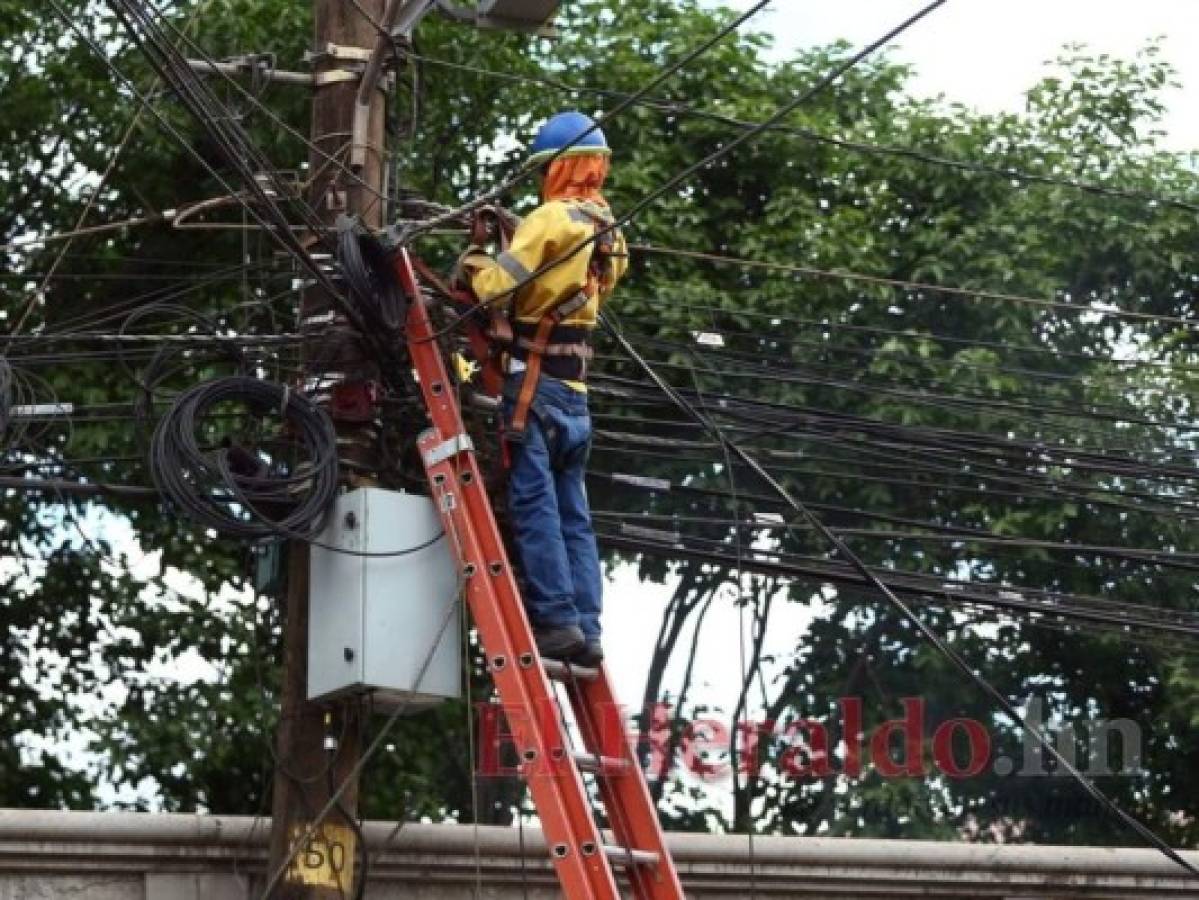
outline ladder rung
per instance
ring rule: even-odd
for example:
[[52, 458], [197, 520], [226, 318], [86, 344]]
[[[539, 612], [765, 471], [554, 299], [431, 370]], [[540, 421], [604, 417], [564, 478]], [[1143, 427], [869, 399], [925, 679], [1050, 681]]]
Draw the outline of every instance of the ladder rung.
[[602, 757], [594, 754], [583, 752], [572, 752], [572, 756], [576, 764], [581, 771], [597, 774], [612, 774], [625, 771], [627, 767], [626, 760], [615, 757]]
[[547, 676], [555, 680], [569, 683], [571, 680], [592, 681], [599, 677], [599, 670], [594, 668], [587, 668], [550, 659], [543, 659], [543, 666]]
[[609, 861], [614, 864], [643, 865], [657, 865], [659, 861], [659, 855], [651, 851], [632, 849], [611, 845], [604, 845], [603, 850]]

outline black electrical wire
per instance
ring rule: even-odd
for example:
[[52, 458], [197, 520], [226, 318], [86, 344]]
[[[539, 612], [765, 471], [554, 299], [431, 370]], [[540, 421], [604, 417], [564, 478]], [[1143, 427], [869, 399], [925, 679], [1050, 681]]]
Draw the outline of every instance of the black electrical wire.
[[[1107, 431], [1083, 422], [1071, 431], [1068, 425], [1007, 413], [1001, 403], [993, 413], [982, 405], [976, 412], [997, 422], [1021, 424], [1022, 429], [997, 427], [997, 431], [941, 427], [939, 434], [952, 438], [939, 444], [940, 448], [981, 455], [988, 460], [999, 460], [1022, 466], [1041, 466], [1048, 461], [1071, 460], [1069, 466], [1083, 471], [1112, 469], [1113, 473], [1126, 476], [1186, 482], [1199, 478], [1199, 469], [1194, 468], [1199, 451], [1179, 441], [1160, 446], [1145, 442], [1109, 440]], [[778, 401], [756, 401], [739, 394], [725, 395], [721, 417], [742, 424], [752, 437], [751, 425], [775, 426], [777, 431], [762, 433], [762, 437], [800, 438], [809, 430], [819, 428], [818, 421], [835, 418], [831, 409], [793, 407]], [[929, 407], [936, 413], [953, 413], [965, 419], [967, 426], [975, 421], [951, 404], [938, 405], [934, 400], [916, 397], [909, 408]], [[837, 419], [835, 424], [843, 429], [872, 431], [879, 435], [890, 423], [878, 418], [854, 425], [851, 420]], [[832, 384], [835, 389], [864, 393], [872, 397], [889, 391], [870, 392], [866, 385]], [[601, 412], [596, 415], [619, 426], [635, 424], [634, 418]], [[906, 433], [906, 425], [892, 426], [887, 434], [898, 437]], [[799, 383], [824, 385], [827, 380], [799, 378]], [[983, 447], [962, 445], [954, 440], [983, 442]], [[636, 407], [641, 401], [627, 398], [621, 406]], [[682, 423], [663, 422], [662, 426], [688, 428]], [[660, 368], [668, 371], [678, 367], [665, 362]], [[599, 384], [606, 384], [606, 377], [596, 377]], [[653, 424], [642, 417], [641, 424]], [[920, 435], [935, 433], [925, 429]]]
[[91, 282], [107, 281], [136, 282], [162, 282], [183, 283], [207, 278], [204, 273], [182, 275], [174, 273], [131, 273], [109, 272], [56, 272], [54, 273], [0, 273], [0, 280], [13, 281], [38, 280], [52, 281], [57, 280], [81, 280]]
[[[417, 545], [382, 551], [358, 551], [325, 543], [316, 537], [338, 490], [339, 465], [335, 431], [327, 413], [310, 399], [286, 386], [239, 374], [201, 383], [181, 393], [157, 424], [149, 446], [148, 463], [155, 487], [201, 526], [244, 540], [284, 537], [302, 541], [332, 552], [359, 557], [390, 558], [416, 553], [440, 541], [445, 533], [440, 531]], [[246, 408], [252, 417], [276, 416], [284, 421], [290, 446], [298, 452], [298, 459], [275, 460], [267, 449], [278, 441], [263, 440], [246, 447], [226, 435], [214, 449], [202, 446], [198, 438], [200, 428], [222, 414], [212, 411], [233, 404]], [[142, 409], [137, 415], [144, 420], [146, 413]]]
[[[292, 126], [267, 105], [252, 91], [241, 85], [239, 81], [216, 66], [217, 62], [196, 39], [186, 33], [167, 18], [162, 22], [167, 29], [174, 33], [181, 45], [186, 45], [198, 58], [212, 66], [211, 74], [246, 101], [259, 113], [263, 114], [273, 125], [278, 127], [297, 140], [309, 151], [322, 159], [322, 167], [331, 167], [338, 170], [339, 175], [348, 179], [357, 188], [374, 195], [373, 203], [389, 199], [351, 167], [326, 150], [308, 136]], [[189, 74], [198, 77], [188, 68]]]
[[[922, 340], [967, 347], [982, 347], [1014, 354], [1024, 354], [1050, 358], [1054, 361], [1068, 359], [1117, 367], [1140, 368], [1164, 368], [1173, 371], [1199, 372], [1199, 367], [1162, 360], [1146, 359], [1117, 359], [1041, 346], [1037, 347], [1003, 341], [988, 341], [984, 339], [910, 330], [903, 330], [801, 317], [781, 312], [768, 312], [747, 308], [748, 304], [740, 302], [735, 309], [701, 304], [686, 296], [643, 295], [626, 292], [622, 289], [621, 298], [663, 309], [704, 313], [750, 319], [765, 320], [771, 323], [794, 325], [821, 331], [842, 331], [913, 340]], [[750, 291], [742, 291], [738, 297], [754, 297]]]
[[[327, 238], [323, 220], [297, 194], [256, 147], [236, 117], [206, 86], [165, 36], [154, 16], [139, 0], [108, 0], [118, 19], [166, 84], [172, 86], [199, 126], [204, 129], [243, 184], [243, 193], [234, 192], [229, 184], [178, 130], [151, 106], [94, 41], [69, 16], [56, 0], [49, 0], [56, 11], [160, 123], [231, 194], [241, 201], [244, 208], [303, 268], [325, 292], [357, 331], [360, 338], [378, 360], [391, 360], [394, 348], [385, 336], [369, 328], [355, 305], [344, 297], [338, 285], [312, 255], [307, 246], [294, 234], [291, 219], [279, 198], [299, 214], [312, 234]], [[401, 392], [407, 389], [404, 367], [383, 365], [379, 373], [388, 386]]]
[[[1058, 502], [1072, 500], [1155, 517], [1176, 517], [1184, 519], [1199, 519], [1199, 506], [1168, 506], [1118, 502], [1115, 497], [1140, 496], [1157, 499], [1156, 495], [1143, 492], [1114, 491], [1115, 496], [1103, 495], [1107, 488], [1096, 487], [1097, 497], [1066, 490], [1048, 490], [1020, 482], [988, 476], [976, 478], [974, 487], [948, 482], [942, 477], [932, 481], [863, 472], [861, 467], [892, 469], [910, 474], [931, 474], [933, 470], [914, 464], [897, 463], [890, 467], [880, 463], [854, 460], [843, 457], [807, 457], [855, 466], [852, 470], [840, 471], [773, 464], [771, 470], [798, 478], [824, 478], [855, 483], [867, 482], [913, 489], [932, 494], [946, 493], [995, 500], [1045, 499]], [[692, 463], [702, 466], [711, 466], [711, 457], [652, 448], [638, 445], [634, 451], [640, 459], [659, 458], [673, 464]], [[611, 454], [616, 461], [626, 461], [629, 451], [628, 442], [622, 441], [620, 435], [597, 430], [593, 446], [597, 454]], [[1007, 490], [986, 486], [992, 482], [1022, 485], [1020, 490]], [[856, 515], [874, 517], [869, 512], [855, 511]], [[960, 477], [969, 474], [957, 471], [949, 474]]]
[[[1199, 636], [1199, 625], [1193, 613], [1074, 594], [1065, 594], [1002, 584], [968, 583], [916, 573], [905, 573], [888, 570], [879, 573], [894, 589], [916, 598], [951, 600], [954, 611], [967, 604], [1027, 616], [1053, 616], [1080, 626], [1087, 625], [1128, 637], [1127, 628], [1171, 634]], [[726, 565], [734, 561], [725, 541], [695, 537], [666, 539], [667, 532], [635, 526], [640, 517], [633, 517], [626, 532], [599, 532], [600, 542], [615, 549], [659, 555], [669, 559], [690, 558]], [[862, 586], [862, 581], [825, 559], [756, 549], [742, 561], [746, 570], [772, 575], [812, 578], [850, 588]], [[0, 488], [53, 492], [57, 494], [104, 494], [119, 497], [158, 496], [155, 488], [95, 482], [68, 482], [54, 479], [0, 477]], [[1145, 618], [1156, 614], [1167, 618]]]
[[[94, 253], [68, 252], [62, 255], [64, 260], [81, 260], [105, 263], [128, 263], [140, 266], [159, 266], [175, 269], [214, 269], [222, 267], [226, 264], [220, 262], [192, 259], [182, 259], [163, 256], [150, 256], [130, 254], [115, 248], [109, 253]], [[27, 334], [13, 336], [18, 340], [31, 336]]]
[[[795, 357], [811, 355], [808, 350], [824, 355], [839, 354], [854, 356], [863, 360], [863, 366], [880, 359], [894, 365], [950, 369], [954, 375], [960, 371], [1014, 375], [1026, 380], [1051, 382], [1051, 386], [1086, 388], [1098, 384], [1110, 384], [1122, 387], [1128, 386], [1127, 373], [1105, 372], [1064, 373], [1012, 366], [983, 364], [956, 357], [937, 357], [895, 352], [888, 347], [875, 344], [859, 345], [797, 339], [773, 329], [773, 324], [782, 324], [778, 317], [767, 317], [774, 319], [771, 330], [733, 330], [728, 326], [709, 325], [700, 327], [694, 321], [682, 322], [654, 321], [653, 332], [659, 336], [663, 331], [685, 332], [690, 340], [685, 344], [666, 341], [660, 337], [650, 339], [675, 349], [685, 347], [690, 351], [700, 346], [705, 354], [748, 362], [754, 370], [787, 372], [790, 368], [802, 368]], [[764, 363], [763, 351], [781, 355], [790, 366]], [[932, 336], [878, 329], [883, 333], [893, 336], [938, 340]], [[725, 349], [724, 343], [741, 340], [755, 346], [754, 350]], [[1170, 374], [1195, 371], [1180, 363], [1176, 368], [1171, 366]], [[1089, 357], [1090, 362], [1099, 366], [1116, 362]], [[650, 325], [627, 315], [623, 317], [649, 329]], [[852, 369], [841, 366], [838, 371], [862, 372], [862, 366]], [[704, 344], [703, 339], [715, 340], [715, 345]], [[725, 315], [740, 316], [737, 312], [727, 311]], [[1095, 405], [1096, 409], [1120, 409]], [[798, 349], [804, 353], [786, 353]], [[622, 301], [630, 298], [622, 293]]]
[[235, 192], [229, 184], [178, 130], [150, 105], [148, 101], [112, 62], [102, 48], [75, 23], [56, 0], [49, 1], [59, 15], [179, 143], [232, 195], [238, 198], [249, 214], [323, 287], [362, 334], [368, 345], [376, 340], [363, 325], [355, 309], [345, 303], [338, 287], [295, 234], [286, 211], [276, 198], [285, 198], [291, 208], [298, 210], [312, 234], [323, 235], [324, 225], [320, 218], [289, 186], [265, 157], [257, 150], [236, 118], [190, 69], [186, 60], [164, 36], [153, 14], [136, 0], [109, 0], [115, 14], [166, 84], [171, 85], [199, 125], [204, 128], [227, 162], [238, 174], [244, 186], [244, 193]]
[[[758, 510], [771, 510], [792, 534], [797, 534], [802, 526], [788, 522], [776, 512], [786, 506], [778, 496], [739, 491], [735, 498], [726, 490], [689, 484], [680, 484], [645, 476], [589, 469], [588, 478], [606, 481], [622, 488], [657, 493], [670, 493], [706, 499], [731, 506], [736, 500]], [[887, 570], [884, 577], [930, 585], [938, 592], [951, 582], [956, 585], [955, 590], [1015, 591], [1026, 596], [1038, 596], [1048, 601], [1065, 600], [1069, 602], [1112, 608], [1127, 606], [1121, 602], [1103, 597], [1073, 593], [1065, 594], [1057, 591], [1020, 585], [958, 580], [953, 576], [901, 570]], [[963, 543], [969, 543], [971, 535], [982, 533], [977, 529], [893, 516], [824, 503], [810, 503], [806, 506], [813, 511], [847, 521], [866, 519], [909, 528], [919, 528], [945, 535], [958, 535]], [[684, 535], [658, 528], [646, 528], [636, 523], [650, 518], [630, 514], [621, 524], [622, 533], [651, 535], [670, 546], [668, 536], [677, 543], [683, 542]], [[1135, 604], [1127, 607], [1138, 614], [1159, 613], [1199, 621], [1199, 614], [1153, 604]], [[790, 558], [803, 560], [827, 568], [830, 564], [827, 559], [789, 554]], [[773, 548], [753, 551], [760, 556], [772, 559], [780, 556], [781, 550]], [[695, 536], [694, 540], [721, 549], [725, 543]], [[761, 524], [755, 522], [755, 527], [764, 530]]]
[[[892, 591], [912, 600], [926, 598], [955, 610], [959, 603], [1012, 615], [1053, 617], [1062, 621], [1115, 629], [1136, 629], [1143, 632], [1177, 637], [1199, 650], [1199, 621], [1171, 610], [1078, 595], [1052, 593], [1000, 585], [967, 582], [878, 568], [874, 573]], [[646, 554], [672, 560], [687, 559], [729, 567], [739, 562], [726, 541], [678, 535], [656, 529], [628, 526], [616, 531], [597, 529], [597, 541], [603, 546], [635, 555]], [[755, 549], [745, 554], [741, 561], [744, 571], [769, 576], [804, 579], [842, 587], [865, 590], [872, 584], [847, 565], [823, 558]]]
[[[1199, 479], [1199, 471], [1191, 464], [1174, 464], [1045, 440], [1040, 438], [980, 432], [934, 425], [909, 425], [816, 407], [793, 405], [736, 395], [719, 395], [721, 417], [733, 420], [752, 438], [789, 438], [809, 432], [830, 440], [845, 441], [850, 433], [889, 441], [895, 448], [972, 454], [988, 460], [976, 464], [1009, 475], [1011, 470], [995, 466], [1000, 462], [1016, 466], [1054, 466], [1079, 472], [1092, 472], [1135, 478], [1187, 481]], [[600, 380], [607, 383], [623, 383], [637, 390], [642, 385], [616, 376], [605, 376]], [[699, 427], [693, 423], [656, 420], [665, 425], [689, 430]]]
[[[292, 234], [287, 218], [271, 220], [268, 216], [279, 211], [278, 206], [250, 171], [247, 185], [249, 194], [257, 203], [235, 190], [198, 151], [194, 144], [163, 116], [113, 62], [106, 50], [81, 28], [68, 11], [56, 0], [47, 0], [64, 22], [108, 68], [145, 109], [149, 111], [163, 128], [231, 195], [237, 197], [254, 219], [303, 264], [318, 281], [326, 280], [323, 272]], [[136, 44], [142, 48], [151, 64], [166, 83], [172, 86], [205, 127], [228, 161], [244, 178], [248, 163], [228, 138], [232, 116], [221, 114], [229, 112], [198, 103], [186, 80], [180, 77], [180, 71], [170, 69], [169, 60], [175, 49], [156, 46], [157, 54], [151, 49], [153, 42], [139, 31], [139, 23], [152, 31], [156, 31], [152, 17], [134, 3], [115, 0], [110, 4]]]
[[[911, 468], [934, 478], [937, 471], [953, 477], [972, 478], [985, 487], [965, 489], [981, 496], [987, 495], [1036, 498], [1099, 504], [1128, 511], [1193, 519], [1199, 512], [1191, 497], [1137, 490], [1120, 485], [1059, 478], [989, 466], [964, 458], [955, 467], [933, 465], [928, 462], [928, 451], [921, 446], [902, 443], [888, 443], [880, 449], [880, 441], [867, 435], [857, 436], [851, 441], [828, 436], [815, 429], [809, 434], [793, 435], [795, 440], [827, 445], [860, 455], [910, 460]], [[677, 463], [683, 461], [680, 451], [689, 448], [715, 449], [711, 444], [681, 441], [677, 437], [648, 435], [641, 426], [637, 431], [614, 432], [598, 428], [596, 432], [600, 445], [616, 444], [617, 452], [664, 456]], [[779, 451], [758, 446], [757, 452], [767, 458], [803, 463], [806, 459], [806, 453]], [[1018, 489], [1018, 493], [998, 492], [986, 485], [1003, 484]], [[811, 470], [796, 468], [793, 473], [803, 477], [821, 474]], [[828, 472], [827, 476], [852, 481], [853, 474]], [[727, 433], [746, 435], [744, 430], [726, 426]], [[841, 461], [852, 466], [860, 461], [848, 455]], [[940, 483], [926, 486], [931, 490], [941, 489]], [[944, 484], [946, 490], [957, 488], [956, 484]], [[592, 418], [605, 418], [598, 413]]]
[[[1128, 386], [1128, 372], [1104, 371], [1067, 372], [1028, 368], [1023, 366], [981, 363], [959, 356], [923, 356], [907, 351], [895, 352], [893, 340], [922, 341], [939, 344], [956, 342], [951, 338], [909, 330], [865, 328], [761, 314], [661, 302], [621, 291], [622, 308], [630, 301], [692, 315], [708, 312], [713, 322], [700, 327], [695, 320], [673, 322], [660, 319], [654, 323], [658, 331], [686, 332], [691, 345], [701, 345], [705, 351], [722, 356], [750, 358], [760, 362], [763, 354], [724, 348], [725, 343], [744, 341], [782, 351], [803, 351], [783, 356], [789, 361], [812, 352], [823, 355], [842, 354], [858, 357], [866, 364], [879, 359], [905, 366], [949, 369], [959, 371], [1013, 375], [1025, 380], [1072, 388], [1083, 388], [1100, 385]], [[889, 339], [886, 345], [870, 342], [856, 343], [834, 342], [830, 333], [843, 329], [876, 333]], [[771, 319], [768, 327], [755, 330], [734, 330], [729, 324], [715, 324], [716, 312], [726, 317]], [[824, 340], [807, 340], [791, 336], [780, 328], [793, 323], [817, 326], [824, 334]], [[1116, 366], [1125, 363], [1138, 364], [1137, 360], [1113, 360], [1077, 355], [1096, 367]], [[955, 341], [966, 346], [1002, 346], [1005, 350], [1016, 353], [1029, 349], [991, 342]], [[1180, 364], [1140, 361], [1170, 367], [1170, 374], [1199, 370]], [[1046, 351], [1057, 361], [1071, 354]], [[628, 321], [641, 321], [625, 312], [623, 318]]]
[[217, 286], [240, 277], [246, 266], [238, 264], [208, 274], [202, 279], [191, 281], [178, 288], [165, 287], [134, 295], [107, 306], [102, 311], [85, 313], [48, 324], [46, 331], [38, 335], [23, 337], [27, 340], [36, 340], [45, 335], [61, 335], [98, 326], [104, 323], [122, 320], [132, 308], [194, 296], [206, 288]]
[[729, 256], [701, 251], [672, 248], [660, 248], [650, 245], [632, 245], [629, 249], [642, 253], [658, 252], [691, 260], [699, 260], [773, 272], [836, 281], [850, 281], [891, 288], [900, 288], [913, 292], [907, 298], [915, 300], [922, 294], [953, 296], [976, 300], [1011, 303], [1072, 313], [1194, 327], [1195, 321], [1183, 317], [1143, 312], [1118, 308], [1095, 297], [1090, 297], [1079, 303], [986, 290], [916, 281], [883, 275], [857, 272], [843, 269], [826, 269], [768, 260]]
[[[1081, 419], [1093, 423], [1120, 423], [1178, 431], [1194, 431], [1194, 426], [1188, 422], [1170, 422], [1149, 418], [1120, 407], [1092, 402], [1068, 405], [1066, 397], [1041, 394], [1017, 395], [1006, 391], [992, 392], [954, 388], [952, 381], [908, 376], [902, 379], [894, 376], [884, 381], [871, 380], [872, 373], [856, 368], [832, 365], [810, 366], [794, 361], [787, 366], [762, 361], [765, 347], [756, 355], [705, 350], [718, 360], [741, 366], [739, 370], [727, 364], [721, 367], [725, 377], [750, 379], [762, 382], [832, 388], [836, 390], [900, 397], [914, 404], [932, 406], [943, 411], [953, 410], [962, 416], [980, 409], [1005, 421], [1030, 424], [1047, 433], [1056, 433], [1077, 437], [1081, 434], [1099, 434], [1106, 447], [1121, 447], [1112, 443], [1110, 432], [1081, 428], [1078, 424], [1060, 425], [1046, 423], [1047, 418]], [[670, 353], [691, 352], [693, 348], [678, 342], [643, 336], [642, 344]], [[660, 360], [657, 368], [685, 371], [687, 366]], [[927, 360], [895, 359], [896, 363], [927, 364]], [[596, 359], [609, 359], [601, 354]]]
[[[836, 533], [849, 540], [973, 545], [994, 547], [996, 552], [1013, 553], [1034, 550], [1106, 558], [1127, 562], [1175, 568], [1187, 571], [1199, 571], [1199, 554], [1162, 551], [1133, 547], [1129, 548], [1033, 539], [1003, 535], [972, 528], [929, 525], [922, 532], [890, 529], [833, 527]], [[717, 529], [732, 534], [735, 540], [744, 532], [761, 533], [801, 531], [807, 527], [782, 521], [771, 522], [751, 517], [736, 519], [727, 516], [641, 513], [631, 515], [628, 511], [611, 509], [592, 510], [593, 516], [618, 523], [648, 523], [656, 527], [667, 525], [690, 525]], [[738, 496], [730, 492], [730, 502], [737, 502]]]

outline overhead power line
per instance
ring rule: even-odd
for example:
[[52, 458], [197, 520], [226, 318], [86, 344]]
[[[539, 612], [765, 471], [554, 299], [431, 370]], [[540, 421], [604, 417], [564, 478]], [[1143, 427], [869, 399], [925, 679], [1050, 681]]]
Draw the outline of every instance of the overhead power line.
[[[827, 135], [808, 128], [779, 124], [771, 127], [770, 131], [793, 136], [806, 141], [834, 146], [859, 154], [902, 158], [928, 165], [1005, 180], [1061, 187], [1105, 198], [1123, 199], [1199, 213], [1199, 203], [1142, 191], [1121, 188], [1064, 176], [1033, 172], [1023, 169], [954, 158], [916, 148], [872, 143]], [[437, 58], [409, 51], [407, 57], [423, 64], [480, 75], [488, 78], [522, 84], [534, 84], [567, 93], [593, 96], [616, 100], [628, 100], [632, 95], [620, 91], [577, 85], [543, 75], [497, 71], [474, 65]], [[667, 115], [711, 121], [740, 130], [754, 129], [759, 123], [696, 107], [685, 102], [656, 97], [646, 97], [635, 100], [638, 106]]]
[[[1169, 431], [1189, 433], [1195, 431], [1193, 423], [1183, 415], [1173, 422], [1150, 418], [1132, 408], [1079, 399], [1052, 392], [1017, 395], [1007, 390], [956, 387], [961, 372], [989, 370], [964, 365], [958, 370], [937, 376], [865, 372], [861, 366], [836, 365], [828, 362], [808, 364], [787, 359], [786, 364], [757, 362], [746, 353], [713, 350], [675, 341], [644, 337], [643, 343], [661, 352], [711, 358], [724, 366], [720, 374], [723, 379], [755, 380], [761, 384], [824, 387], [835, 390], [901, 398], [961, 415], [982, 409], [1006, 420], [1038, 428], [1043, 433], [1077, 437], [1081, 433], [1077, 425], [1053, 424], [1058, 419], [1085, 420], [1089, 423], [1119, 423], [1139, 425]], [[884, 357], [852, 348], [822, 347], [823, 354], [845, 353], [874, 361]], [[1108, 447], [1128, 446], [1115, 440], [1108, 430], [1082, 429], [1081, 434], [1099, 434]], [[928, 360], [899, 358], [891, 361], [895, 367], [928, 365]], [[690, 372], [693, 367], [661, 360], [660, 367]], [[941, 363], [952, 370], [952, 362]], [[609, 358], [597, 353], [597, 359]]]
[[1113, 308], [1093, 303], [1087, 305], [980, 289], [950, 286], [861, 273], [839, 269], [829, 270], [787, 263], [744, 258], [700, 251], [641, 244], [632, 244], [629, 250], [648, 254], [673, 256], [747, 268], [753, 268], [818, 278], [857, 282], [938, 294], [1030, 305], [1081, 314], [1089, 314], [1142, 321], [1161, 322], [1193, 328], [1199, 322], [1178, 317]]
[[[915, 329], [887, 328], [834, 320], [807, 318], [783, 312], [768, 312], [750, 308], [739, 302], [734, 308], [698, 303], [683, 293], [653, 296], [622, 291], [621, 298], [670, 310], [702, 313], [711, 318], [718, 315], [763, 321], [768, 325], [797, 325], [807, 329], [825, 332], [843, 332], [899, 338], [911, 341], [925, 341], [970, 348], [980, 347], [1015, 355], [1049, 357], [1055, 360], [1074, 360], [1095, 364], [1100, 363], [1120, 368], [1157, 368], [1177, 372], [1199, 372], [1199, 366], [1159, 359], [1121, 358], [1076, 352], [1050, 347], [950, 335]], [[704, 327], [695, 331], [721, 331], [719, 327]], [[1057, 373], [1028, 371], [1048, 377]], [[1059, 377], [1074, 378], [1073, 374]], [[765, 328], [753, 333], [764, 333]]]

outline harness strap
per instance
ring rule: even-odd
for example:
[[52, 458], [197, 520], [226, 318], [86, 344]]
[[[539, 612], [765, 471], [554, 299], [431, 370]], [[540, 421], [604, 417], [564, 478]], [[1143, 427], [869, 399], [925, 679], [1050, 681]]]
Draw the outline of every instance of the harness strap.
[[580, 342], [552, 342], [538, 345], [535, 339], [520, 337], [515, 342], [516, 346], [529, 352], [530, 356], [534, 354], [558, 357], [573, 357], [585, 360], [593, 359], [594, 349], [588, 344]]
[[524, 377], [514, 410], [511, 432], [522, 436], [527, 424], [528, 414], [539, 382], [543, 353], [537, 350], [536, 346], [545, 347], [550, 333], [557, 321], [552, 313], [543, 317], [539, 323], [534, 343], [535, 346], [528, 355]]

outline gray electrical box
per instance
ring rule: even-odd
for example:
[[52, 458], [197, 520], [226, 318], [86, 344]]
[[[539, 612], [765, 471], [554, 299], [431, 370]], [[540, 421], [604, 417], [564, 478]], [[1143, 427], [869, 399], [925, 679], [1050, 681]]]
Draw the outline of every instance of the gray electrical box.
[[[382, 711], [407, 701], [407, 711], [416, 711], [461, 695], [460, 651], [462, 635], [458, 601], [458, 579], [449, 544], [444, 537], [419, 550], [401, 555], [375, 555], [424, 545], [442, 533], [442, 524], [432, 502], [428, 497], [364, 487], [339, 496], [328, 523], [317, 539], [329, 548], [311, 545], [308, 645], [308, 699], [326, 699], [348, 694], [370, 693]], [[437, 647], [418, 685], [416, 680], [435, 641]]]

